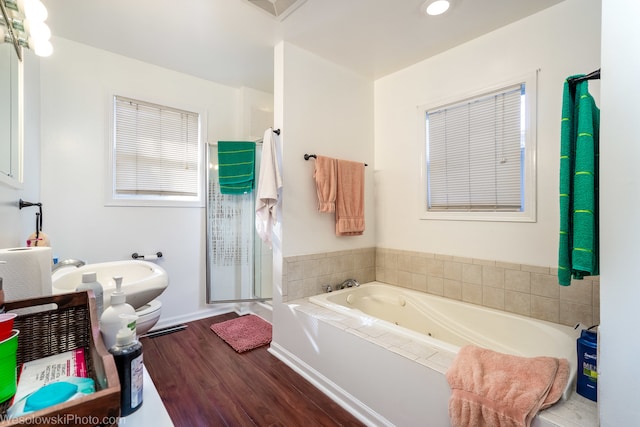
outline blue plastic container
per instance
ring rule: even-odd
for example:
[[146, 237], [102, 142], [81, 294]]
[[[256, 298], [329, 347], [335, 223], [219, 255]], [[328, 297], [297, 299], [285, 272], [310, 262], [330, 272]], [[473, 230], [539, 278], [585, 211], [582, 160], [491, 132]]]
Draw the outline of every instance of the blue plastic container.
[[580, 338], [577, 341], [577, 355], [578, 359], [577, 374], [577, 380], [576, 389], [577, 393], [593, 401], [597, 401], [597, 333], [589, 330], [582, 330]]

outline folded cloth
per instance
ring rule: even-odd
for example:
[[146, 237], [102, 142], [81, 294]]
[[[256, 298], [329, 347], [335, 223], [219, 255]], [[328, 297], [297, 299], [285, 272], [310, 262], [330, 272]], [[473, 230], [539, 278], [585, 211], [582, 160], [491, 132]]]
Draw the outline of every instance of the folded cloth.
[[271, 247], [271, 236], [273, 225], [277, 221], [276, 206], [278, 202], [278, 194], [279, 190], [282, 186], [282, 179], [277, 154], [276, 135], [270, 127], [264, 133], [259, 176], [257, 188], [256, 213], [256, 230], [261, 239]]
[[330, 213], [335, 211], [336, 192], [337, 182], [337, 160], [333, 158], [318, 155], [316, 158], [313, 178], [314, 178], [316, 186], [318, 201], [318, 212]]
[[530, 426], [531, 422], [539, 410], [549, 407], [559, 400], [568, 380], [568, 362], [564, 359], [543, 356], [530, 358], [505, 354], [471, 345], [462, 348], [446, 374], [452, 393], [449, 403], [449, 414], [452, 427], [479, 427], [483, 426], [492, 427]]
[[254, 187], [255, 177], [254, 167], [255, 165], [255, 142], [231, 141], [218, 141], [218, 170], [220, 189], [221, 194], [244, 194], [252, 191]]
[[362, 235], [365, 229], [364, 208], [364, 164], [345, 160], [337, 160], [337, 167], [336, 214], [336, 235], [341, 236]]

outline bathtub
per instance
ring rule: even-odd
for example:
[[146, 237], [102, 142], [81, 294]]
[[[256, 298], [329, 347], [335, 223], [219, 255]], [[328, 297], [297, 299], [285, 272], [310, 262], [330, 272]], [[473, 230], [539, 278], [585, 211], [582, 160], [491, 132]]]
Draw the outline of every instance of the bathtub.
[[310, 302], [341, 313], [393, 331], [442, 350], [455, 353], [464, 345], [472, 344], [504, 353], [527, 357], [548, 356], [568, 359], [570, 367], [570, 378], [562, 398], [568, 398], [576, 375], [576, 341], [578, 334], [573, 328], [557, 324], [419, 292], [377, 282], [371, 282], [360, 286], [309, 297]]

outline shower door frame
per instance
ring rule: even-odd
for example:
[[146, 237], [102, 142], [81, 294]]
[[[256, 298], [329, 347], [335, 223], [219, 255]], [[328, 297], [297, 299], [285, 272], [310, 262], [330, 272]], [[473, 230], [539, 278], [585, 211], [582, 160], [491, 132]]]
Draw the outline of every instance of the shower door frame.
[[[255, 296], [256, 287], [256, 264], [257, 260], [256, 249], [256, 235], [255, 224], [252, 228], [253, 232], [252, 247], [253, 260], [251, 269], [252, 273], [252, 293], [255, 297], [249, 298], [215, 299], [212, 290], [213, 281], [212, 278], [212, 269], [210, 263], [210, 234], [209, 229], [210, 195], [210, 173], [209, 171], [211, 163], [210, 146], [215, 144], [207, 143], [205, 146], [206, 153], [205, 182], [206, 191], [205, 212], [206, 235], [205, 256], [205, 266], [206, 304], [230, 303], [249, 302], [263, 302], [272, 301], [273, 297], [259, 297]], [[259, 171], [259, 162], [256, 161], [255, 169]], [[262, 141], [256, 141], [256, 146], [262, 145]], [[258, 172], [254, 175], [258, 178]], [[255, 207], [255, 196], [253, 206]]]

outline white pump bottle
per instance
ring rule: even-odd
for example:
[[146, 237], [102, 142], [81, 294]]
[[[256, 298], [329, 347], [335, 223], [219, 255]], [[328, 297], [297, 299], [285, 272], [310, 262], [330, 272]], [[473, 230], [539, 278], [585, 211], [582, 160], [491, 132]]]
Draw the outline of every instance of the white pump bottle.
[[112, 293], [109, 307], [105, 309], [100, 319], [100, 328], [103, 340], [107, 349], [109, 349], [116, 344], [116, 338], [122, 322], [120, 316], [121, 314], [130, 315], [135, 315], [135, 311], [132, 306], [126, 303], [126, 296], [122, 289], [122, 276], [114, 276], [113, 278], [116, 284], [116, 290]]

